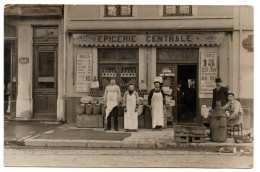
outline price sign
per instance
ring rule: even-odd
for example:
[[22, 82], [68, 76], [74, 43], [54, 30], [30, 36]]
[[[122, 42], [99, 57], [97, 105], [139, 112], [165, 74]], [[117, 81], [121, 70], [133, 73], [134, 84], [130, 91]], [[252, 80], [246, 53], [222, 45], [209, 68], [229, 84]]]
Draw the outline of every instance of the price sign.
[[92, 55], [90, 54], [78, 54], [77, 57], [77, 77], [76, 88], [76, 92], [86, 92], [90, 91], [91, 85], [92, 67]]
[[203, 94], [212, 94], [213, 89], [216, 87], [215, 80], [217, 78], [218, 70], [217, 63], [218, 65], [217, 58], [217, 53], [201, 53], [200, 60], [200, 93]]

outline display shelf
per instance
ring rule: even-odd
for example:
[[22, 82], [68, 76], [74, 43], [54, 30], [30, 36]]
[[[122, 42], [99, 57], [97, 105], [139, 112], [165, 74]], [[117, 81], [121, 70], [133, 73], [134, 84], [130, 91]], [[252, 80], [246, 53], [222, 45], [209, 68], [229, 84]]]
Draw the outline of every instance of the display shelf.
[[102, 78], [115, 78], [117, 76], [99, 76]]

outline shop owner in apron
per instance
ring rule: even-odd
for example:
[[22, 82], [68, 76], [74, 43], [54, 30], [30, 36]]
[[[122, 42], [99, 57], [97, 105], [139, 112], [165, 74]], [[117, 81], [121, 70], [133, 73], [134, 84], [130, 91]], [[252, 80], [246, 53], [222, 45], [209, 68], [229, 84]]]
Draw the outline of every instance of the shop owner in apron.
[[110, 85], [107, 86], [105, 90], [104, 97], [104, 104], [106, 105], [106, 109], [105, 126], [105, 131], [110, 130], [111, 130], [111, 117], [113, 114], [114, 120], [114, 130], [117, 131], [118, 131], [118, 109], [121, 99], [121, 92], [119, 86], [115, 84], [115, 79], [111, 79], [110, 81]]
[[137, 132], [138, 126], [138, 113], [137, 113], [139, 105], [139, 97], [137, 92], [136, 92], [133, 84], [131, 84], [130, 83], [129, 88], [124, 94], [123, 102], [124, 112], [124, 127], [126, 131], [127, 132], [132, 131]]
[[161, 131], [161, 128], [164, 127], [164, 118], [165, 100], [165, 95], [163, 91], [160, 86], [160, 82], [155, 80], [154, 85], [155, 88], [151, 90], [149, 94], [148, 99], [149, 108], [151, 109], [152, 117], [152, 126], [153, 130], [157, 130]]

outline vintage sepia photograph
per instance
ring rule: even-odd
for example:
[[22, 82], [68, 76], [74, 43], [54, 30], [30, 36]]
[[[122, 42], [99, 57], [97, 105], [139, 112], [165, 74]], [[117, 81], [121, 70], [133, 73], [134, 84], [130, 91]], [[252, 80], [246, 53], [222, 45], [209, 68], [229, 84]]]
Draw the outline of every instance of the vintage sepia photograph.
[[4, 50], [2, 54], [4, 63], [4, 99], [3, 103], [4, 129], [4, 151], [3, 158], [5, 167], [124, 167], [217, 168], [250, 169], [254, 167], [254, 7], [249, 5], [188, 5], [168, 4], [162, 5], [114, 4], [78, 5], [66, 4], [4, 4], [3, 40]]

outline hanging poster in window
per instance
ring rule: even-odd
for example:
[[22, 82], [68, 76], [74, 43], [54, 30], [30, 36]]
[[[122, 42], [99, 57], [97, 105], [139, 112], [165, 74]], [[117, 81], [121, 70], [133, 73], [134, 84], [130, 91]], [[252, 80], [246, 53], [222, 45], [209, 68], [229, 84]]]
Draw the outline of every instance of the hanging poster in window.
[[213, 89], [216, 87], [215, 80], [217, 78], [218, 70], [217, 53], [201, 53], [200, 56], [200, 93], [203, 94], [212, 94]]
[[76, 74], [77, 72], [76, 92], [89, 92], [91, 87], [91, 83], [92, 69], [92, 54], [77, 54], [77, 69]]

